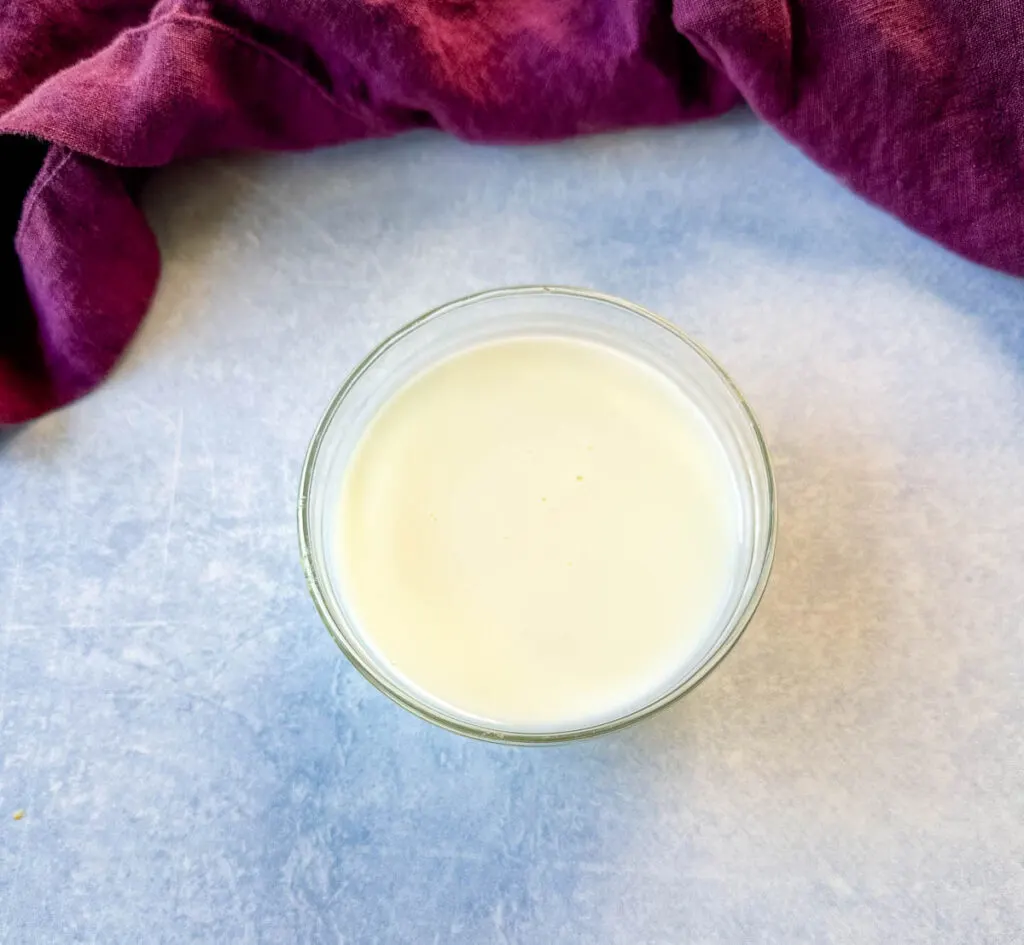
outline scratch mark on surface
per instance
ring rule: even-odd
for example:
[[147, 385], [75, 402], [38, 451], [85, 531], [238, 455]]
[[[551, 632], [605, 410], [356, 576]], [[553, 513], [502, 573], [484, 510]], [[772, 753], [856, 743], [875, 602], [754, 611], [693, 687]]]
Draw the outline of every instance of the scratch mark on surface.
[[276, 197], [272, 190], [264, 186], [250, 176], [241, 171], [236, 167], [225, 165], [217, 165], [217, 170], [254, 191], [270, 205], [283, 214], [290, 217], [300, 223], [310, 231], [317, 234], [333, 252], [341, 252], [341, 247], [329, 231], [304, 211]]
[[30, 633], [34, 632], [51, 630], [60, 631], [104, 630], [114, 631], [119, 630], [129, 630], [151, 628], [164, 628], [168, 626], [167, 621], [162, 619], [141, 621], [101, 621], [85, 622], [77, 621], [55, 624], [51, 622], [11, 624], [4, 629], [11, 631]]
[[19, 530], [16, 557], [10, 576], [10, 589], [7, 602], [7, 615], [0, 627], [3, 637], [2, 651], [0, 655], [2, 662], [2, 670], [0, 670], [0, 726], [4, 720], [11, 646], [10, 641], [11, 634], [15, 627], [15, 618], [21, 582], [24, 552], [24, 541], [23, 536]]
[[492, 911], [492, 920], [495, 932], [498, 941], [506, 945], [510, 942], [506, 929], [506, 925], [504, 913], [504, 903], [499, 900]]
[[171, 491], [163, 539], [161, 574], [161, 598], [162, 600], [169, 560], [169, 548], [176, 506], [176, 499], [180, 476], [183, 433], [183, 410], [179, 407], [177, 422], [177, 427], [171, 477]]
[[207, 477], [209, 486], [211, 507], [216, 508], [219, 503], [219, 494], [217, 478], [216, 459], [213, 452], [210, 448], [208, 439], [204, 432], [200, 432], [200, 442], [203, 453], [202, 461]]

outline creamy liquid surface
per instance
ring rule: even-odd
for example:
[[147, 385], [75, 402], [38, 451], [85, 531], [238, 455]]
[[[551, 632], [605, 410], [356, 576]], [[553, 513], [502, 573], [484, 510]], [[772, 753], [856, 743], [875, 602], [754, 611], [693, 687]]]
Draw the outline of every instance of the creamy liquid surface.
[[726, 454], [709, 425], [685, 395], [658, 372], [605, 346], [568, 338], [536, 336], [504, 340], [472, 348], [429, 368], [393, 396], [368, 424], [344, 474], [338, 511], [336, 556], [343, 590], [363, 638], [395, 671], [428, 696], [464, 714], [507, 728], [540, 731], [581, 727], [610, 719], [663, 692], [703, 646], [730, 593], [740, 545], [739, 497]]

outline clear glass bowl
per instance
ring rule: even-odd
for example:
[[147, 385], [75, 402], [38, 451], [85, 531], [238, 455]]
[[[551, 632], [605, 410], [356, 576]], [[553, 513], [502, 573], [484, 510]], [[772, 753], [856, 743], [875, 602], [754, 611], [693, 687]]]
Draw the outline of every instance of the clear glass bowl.
[[[697, 685], [726, 655], [750, 621], [764, 591], [772, 563], [776, 530], [775, 486], [769, 456], [756, 420], [738, 389], [711, 356], [669, 322], [627, 301], [593, 292], [564, 287], [528, 286], [496, 289], [453, 301], [414, 320], [382, 343], [353, 371], [331, 402], [314, 432], [303, 466], [298, 505], [298, 523], [302, 564], [316, 609], [342, 652], [371, 683], [406, 709], [453, 732], [502, 743], [535, 744], [573, 740], [618, 729], [658, 711]], [[446, 357], [477, 344], [508, 337], [545, 334], [598, 341], [648, 363], [678, 385], [704, 413], [729, 457], [741, 505], [741, 547], [729, 602], [719, 626], [667, 687], [635, 710], [588, 727], [571, 730], [519, 731], [501, 728], [457, 712], [409, 686], [361, 639], [333, 564], [332, 517], [337, 513], [343, 472], [369, 420], [385, 402], [416, 375]]]

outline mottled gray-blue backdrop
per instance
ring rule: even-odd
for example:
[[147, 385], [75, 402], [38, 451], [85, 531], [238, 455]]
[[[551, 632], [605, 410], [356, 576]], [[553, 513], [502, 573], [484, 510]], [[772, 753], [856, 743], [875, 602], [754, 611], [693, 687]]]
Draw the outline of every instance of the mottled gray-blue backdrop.
[[[167, 262], [156, 305], [120, 370], [84, 403], [0, 438], [0, 941], [7, 943], [474, 943], [678, 945], [685, 943], [1013, 943], [1024, 936], [1024, 284], [952, 257], [856, 199], [753, 119], [736, 116], [700, 126], [525, 149], [471, 147], [428, 133], [297, 157], [242, 157], [176, 169], [158, 178], [147, 201]], [[667, 316], [710, 346], [752, 399], [776, 458], [782, 520], [776, 571], [761, 612], [736, 650], [702, 688], [660, 717], [615, 736], [557, 749], [509, 749], [464, 741], [406, 715], [362, 681], [337, 652], [306, 597], [295, 544], [294, 507], [301, 456], [320, 412], [346, 373], [377, 340], [429, 306], [489, 285], [543, 281], [584, 285], [629, 297]]]

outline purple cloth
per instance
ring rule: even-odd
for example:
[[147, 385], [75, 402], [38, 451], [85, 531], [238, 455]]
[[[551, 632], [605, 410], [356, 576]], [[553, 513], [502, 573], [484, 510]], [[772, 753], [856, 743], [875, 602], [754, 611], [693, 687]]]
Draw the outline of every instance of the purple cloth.
[[136, 201], [141, 171], [173, 160], [239, 148], [300, 149], [431, 126], [477, 141], [534, 141], [635, 125], [683, 122], [721, 113], [742, 100], [851, 188], [920, 231], [972, 260], [1024, 275], [1024, 2], [1018, 0], [480, 0], [0, 0], [0, 228], [0, 425], [24, 421], [87, 392], [110, 370], [145, 314], [160, 272], [157, 246]]

